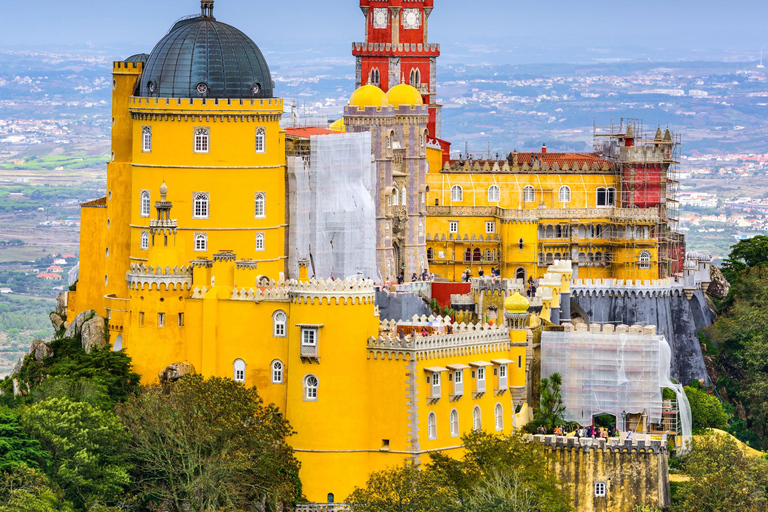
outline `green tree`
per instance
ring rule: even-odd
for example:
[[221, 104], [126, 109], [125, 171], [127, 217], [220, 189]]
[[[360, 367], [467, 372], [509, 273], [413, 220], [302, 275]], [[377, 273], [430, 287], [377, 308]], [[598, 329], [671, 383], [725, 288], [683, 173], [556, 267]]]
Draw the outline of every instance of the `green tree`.
[[128, 468], [125, 459], [125, 430], [114, 413], [97, 408], [85, 403], [74, 402], [65, 398], [53, 398], [27, 407], [21, 413], [21, 426], [51, 454], [51, 464], [48, 472], [51, 479], [65, 491], [65, 496], [80, 509], [95, 503], [114, 503], [120, 499], [129, 482]]
[[724, 275], [729, 282], [733, 284], [737, 282], [742, 272], [748, 268], [763, 266], [768, 262], [768, 236], [757, 236], [752, 238], [740, 241], [731, 248], [731, 252], [728, 259], [725, 260], [722, 269]]
[[17, 466], [13, 471], [0, 472], [0, 512], [72, 512], [72, 506], [63, 500], [54, 490], [44, 475], [26, 466]]
[[548, 378], [542, 378], [540, 386], [540, 405], [538, 410], [536, 410], [533, 423], [536, 425], [544, 425], [548, 432], [553, 432], [556, 426], [565, 425], [564, 414], [566, 409], [563, 403], [561, 394], [562, 378], [559, 373], [554, 373]]
[[20, 465], [25, 465], [36, 470], [47, 463], [50, 457], [49, 453], [42, 449], [39, 442], [29, 437], [21, 427], [18, 415], [8, 408], [0, 407], [0, 471], [8, 471]]
[[676, 512], [718, 512], [726, 509], [735, 512], [756, 512], [768, 509], [768, 463], [765, 458], [745, 456], [734, 441], [726, 436], [712, 434], [694, 439], [691, 452], [682, 462], [682, 470], [691, 480], [680, 483], [674, 497], [673, 508]]
[[248, 388], [229, 379], [213, 378], [206, 380], [199, 376], [189, 376], [165, 388], [149, 387], [119, 406], [117, 412], [130, 433], [129, 452], [135, 478], [137, 497], [149, 508], [177, 512], [191, 510], [200, 511], [221, 509], [234, 510], [272, 510], [295, 501], [302, 496], [298, 476], [299, 464], [285, 440], [293, 431], [274, 405], [264, 405], [255, 388]]
[[708, 428], [726, 429], [728, 425], [729, 417], [720, 401], [717, 397], [709, 395], [703, 390], [688, 386], [684, 388], [685, 392], [690, 404], [692, 415], [692, 422], [694, 431], [698, 432]]
[[442, 512], [453, 510], [457, 504], [456, 497], [456, 491], [440, 478], [436, 472], [430, 471], [422, 471], [411, 465], [406, 465], [398, 468], [394, 468], [374, 473], [370, 475], [365, 488], [356, 488], [346, 501], [352, 506], [355, 512]]

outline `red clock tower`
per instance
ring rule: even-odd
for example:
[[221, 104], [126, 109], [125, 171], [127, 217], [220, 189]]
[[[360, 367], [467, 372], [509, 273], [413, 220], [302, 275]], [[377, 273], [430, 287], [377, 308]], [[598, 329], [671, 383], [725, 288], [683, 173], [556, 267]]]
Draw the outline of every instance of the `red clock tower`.
[[436, 60], [440, 53], [440, 45], [428, 43], [428, 19], [433, 9], [434, 0], [360, 0], [360, 6], [366, 20], [365, 31], [365, 42], [353, 44], [353, 54], [356, 58], [356, 77], [357, 87], [369, 84], [378, 86], [386, 92], [393, 86], [403, 83], [411, 85], [420, 90], [425, 104], [429, 105], [429, 118], [428, 131], [433, 138], [440, 138], [440, 105], [436, 105]]

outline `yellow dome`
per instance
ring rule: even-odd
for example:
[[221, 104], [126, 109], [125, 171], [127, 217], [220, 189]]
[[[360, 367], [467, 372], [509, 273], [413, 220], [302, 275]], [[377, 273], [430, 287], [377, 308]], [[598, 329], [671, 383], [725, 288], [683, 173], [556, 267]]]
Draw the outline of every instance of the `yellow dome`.
[[401, 105], [411, 106], [418, 105], [423, 105], [423, 100], [421, 95], [417, 89], [410, 85], [404, 84], [400, 84], [390, 89], [387, 95], [387, 100], [389, 104], [398, 107]]
[[331, 124], [330, 123], [329, 130], [341, 133], [346, 133], [346, 128], [344, 120], [344, 118], [343, 117], [338, 120]]
[[350, 98], [349, 105], [361, 108], [372, 106], [378, 107], [387, 106], [388, 104], [386, 94], [378, 87], [371, 85], [365, 85], [355, 91]]
[[527, 313], [530, 305], [528, 299], [523, 296], [518, 292], [516, 291], [513, 295], [509, 296], [504, 302], [504, 306], [506, 313], [519, 314]]

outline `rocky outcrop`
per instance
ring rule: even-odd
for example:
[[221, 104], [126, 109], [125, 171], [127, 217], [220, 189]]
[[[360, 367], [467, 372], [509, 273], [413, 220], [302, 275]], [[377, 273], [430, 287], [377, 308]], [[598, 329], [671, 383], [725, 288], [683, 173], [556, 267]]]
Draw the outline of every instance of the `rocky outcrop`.
[[82, 324], [81, 337], [81, 342], [83, 350], [87, 353], [89, 353], [95, 348], [103, 348], [106, 344], [106, 322], [102, 317], [96, 316]]
[[66, 317], [67, 308], [68, 304], [68, 292], [63, 292], [58, 294], [57, 298], [56, 313], [65, 317]]
[[719, 300], [723, 300], [728, 295], [730, 288], [730, 283], [726, 280], [719, 267], [712, 265], [710, 267], [710, 283], [707, 289], [707, 294]]
[[89, 320], [97, 316], [95, 310], [89, 310], [80, 313], [72, 320], [66, 328], [64, 335], [65, 338], [72, 338], [76, 337], [81, 334], [83, 324]]
[[53, 350], [48, 343], [40, 339], [34, 339], [31, 345], [30, 349], [30, 353], [34, 358], [38, 362], [43, 360], [44, 358], [53, 356]]
[[65, 320], [56, 312], [51, 312], [50, 315], [50, 319], [55, 332], [59, 333], [64, 327]]
[[192, 364], [185, 362], [178, 362], [170, 365], [160, 371], [158, 377], [161, 383], [168, 383], [177, 381], [187, 375], [192, 375], [196, 374], [195, 368]]

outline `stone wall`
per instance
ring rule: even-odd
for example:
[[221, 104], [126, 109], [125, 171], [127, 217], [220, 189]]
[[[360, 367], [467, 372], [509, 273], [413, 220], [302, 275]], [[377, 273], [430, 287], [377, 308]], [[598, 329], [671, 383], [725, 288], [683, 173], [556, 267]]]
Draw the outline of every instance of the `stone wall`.
[[[550, 464], [555, 476], [568, 486], [575, 507], [578, 512], [631, 512], [638, 505], [653, 506], [662, 509], [669, 507], [670, 501], [667, 448], [664, 442], [657, 440], [648, 441], [644, 440], [596, 439], [548, 436], [532, 436], [534, 441], [544, 444], [552, 455]], [[596, 496], [596, 487], [598, 483], [605, 483], [605, 496]]]
[[391, 293], [384, 291], [376, 291], [376, 304], [379, 309], [380, 320], [409, 320], [415, 315], [420, 316], [425, 315], [429, 316], [432, 313], [421, 297], [413, 293]]

